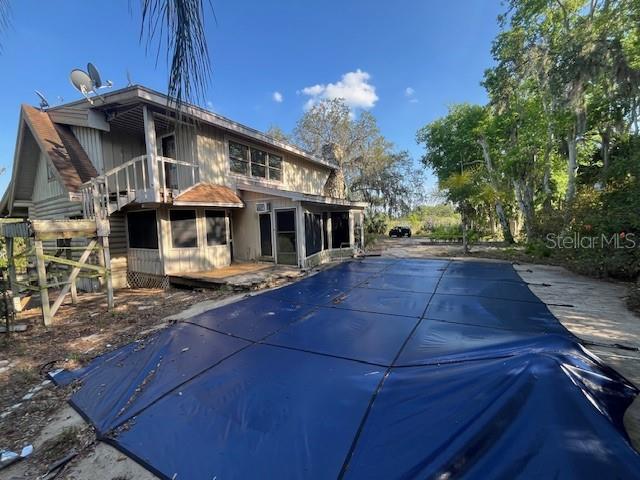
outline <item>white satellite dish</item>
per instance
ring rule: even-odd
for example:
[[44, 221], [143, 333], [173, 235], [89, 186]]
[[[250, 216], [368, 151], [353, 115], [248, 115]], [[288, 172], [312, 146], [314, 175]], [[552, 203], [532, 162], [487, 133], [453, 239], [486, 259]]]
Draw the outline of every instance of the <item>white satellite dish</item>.
[[72, 84], [77, 90], [81, 92], [84, 97], [93, 105], [93, 100], [89, 97], [89, 93], [94, 91], [93, 82], [90, 76], [85, 72], [79, 69], [75, 69], [71, 71], [70, 80]]
[[42, 93], [37, 90], [35, 90], [36, 95], [39, 97], [40, 101], [39, 105], [41, 110], [45, 110], [46, 109], [50, 106], [49, 103], [46, 98]]
[[113, 83], [109, 80], [103, 84], [99, 73], [96, 67], [90, 62], [87, 66], [88, 73], [79, 69], [75, 69], [71, 71], [70, 78], [72, 84], [77, 90], [81, 92], [86, 99], [93, 105], [93, 99], [88, 95], [92, 93], [104, 100], [98, 93], [98, 89], [112, 87]]

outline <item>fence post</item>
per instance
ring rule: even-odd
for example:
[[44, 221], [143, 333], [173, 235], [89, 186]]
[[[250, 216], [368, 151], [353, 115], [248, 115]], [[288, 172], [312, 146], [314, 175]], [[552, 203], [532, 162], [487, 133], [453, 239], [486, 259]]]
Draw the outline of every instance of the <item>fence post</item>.
[[9, 280], [9, 287], [11, 292], [13, 311], [18, 312], [22, 311], [22, 304], [20, 300], [20, 296], [19, 287], [17, 283], [17, 278], [14, 255], [15, 253], [15, 241], [13, 237], [6, 237], [7, 256]]
[[104, 266], [105, 270], [104, 270], [106, 289], [108, 309], [111, 310], [114, 308], [114, 301], [111, 265], [109, 246], [109, 241], [108, 236], [101, 236], [100, 238], [101, 242]]
[[35, 239], [35, 243], [36, 265], [37, 271], [41, 305], [43, 316], [43, 321], [45, 326], [49, 326], [52, 320], [49, 299], [47, 281], [46, 268], [44, 260], [44, 253], [42, 240]]

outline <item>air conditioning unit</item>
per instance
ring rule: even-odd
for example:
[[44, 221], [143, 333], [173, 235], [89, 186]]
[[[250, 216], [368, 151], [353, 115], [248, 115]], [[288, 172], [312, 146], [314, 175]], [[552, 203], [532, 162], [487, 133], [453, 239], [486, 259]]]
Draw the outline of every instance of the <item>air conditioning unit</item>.
[[267, 212], [271, 211], [271, 204], [268, 202], [257, 202], [256, 205], [256, 210], [258, 213]]

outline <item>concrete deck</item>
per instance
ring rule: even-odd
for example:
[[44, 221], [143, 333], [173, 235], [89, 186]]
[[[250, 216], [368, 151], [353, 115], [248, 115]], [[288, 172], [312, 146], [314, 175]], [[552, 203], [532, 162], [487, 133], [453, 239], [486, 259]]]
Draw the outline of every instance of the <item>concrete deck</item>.
[[197, 287], [206, 288], [225, 286], [235, 289], [253, 289], [260, 288], [284, 281], [295, 279], [303, 275], [302, 271], [296, 267], [275, 264], [264, 262], [238, 262], [227, 266], [208, 271], [182, 273], [170, 275], [170, 283], [177, 286]]
[[[627, 285], [617, 282], [608, 282], [577, 275], [561, 267], [544, 265], [523, 264], [514, 266], [522, 278], [530, 284], [529, 288], [540, 298], [567, 329], [584, 341], [585, 347], [639, 388], [640, 384], [640, 319], [626, 308]], [[624, 420], [627, 431], [635, 448], [640, 451], [640, 398], [639, 396], [627, 411]]]

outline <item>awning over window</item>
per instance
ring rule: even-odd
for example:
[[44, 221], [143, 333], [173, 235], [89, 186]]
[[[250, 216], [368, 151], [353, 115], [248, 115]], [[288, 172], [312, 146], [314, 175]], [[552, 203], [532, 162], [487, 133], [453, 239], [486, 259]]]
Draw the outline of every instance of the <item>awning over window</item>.
[[177, 206], [184, 205], [196, 205], [226, 207], [235, 207], [240, 208], [244, 207], [244, 203], [235, 192], [226, 186], [200, 182], [186, 190], [176, 197], [173, 204]]

